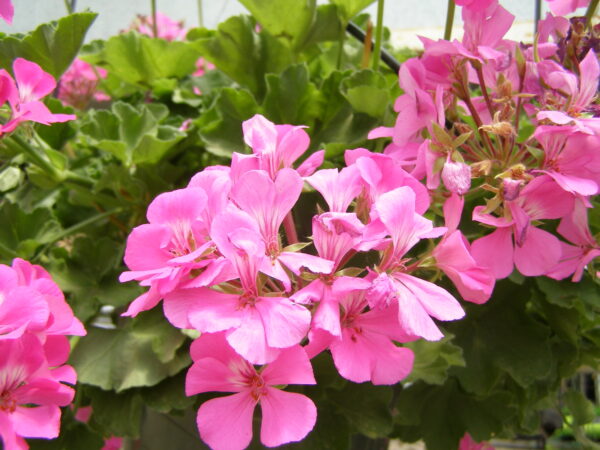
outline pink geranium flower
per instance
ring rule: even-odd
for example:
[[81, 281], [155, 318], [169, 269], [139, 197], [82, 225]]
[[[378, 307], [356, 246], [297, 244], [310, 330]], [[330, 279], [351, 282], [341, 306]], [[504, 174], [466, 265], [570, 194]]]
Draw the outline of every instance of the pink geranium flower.
[[92, 99], [99, 101], [104, 101], [111, 100], [109, 96], [102, 92], [97, 90], [98, 85], [100, 80], [107, 77], [107, 71], [100, 67], [95, 67], [80, 59], [75, 59], [69, 68], [60, 79], [58, 98], [64, 103], [79, 109], [85, 109], [89, 104]]
[[464, 312], [457, 300], [444, 289], [432, 283], [409, 274], [405, 266], [404, 255], [422, 238], [437, 237], [445, 232], [446, 228], [434, 228], [432, 222], [418, 214], [415, 210], [416, 195], [409, 187], [401, 187], [380, 196], [375, 205], [369, 230], [376, 236], [390, 236], [391, 240], [385, 249], [383, 259], [379, 268], [380, 272], [376, 279], [378, 286], [382, 288], [373, 295], [366, 296], [370, 306], [376, 309], [387, 306], [394, 302], [398, 303], [398, 319], [402, 332], [408, 336], [421, 336], [428, 340], [439, 340], [444, 336], [431, 318], [432, 316], [440, 320], [454, 320], [464, 317]]
[[414, 355], [411, 349], [396, 346], [393, 341], [406, 342], [415, 339], [403, 333], [398, 322], [398, 305], [393, 303], [388, 307], [368, 311], [368, 303], [365, 298], [365, 290], [355, 289], [342, 296], [339, 301], [342, 310], [341, 321], [341, 333], [337, 337], [319, 330], [312, 331], [307, 352], [311, 357], [326, 347], [330, 349], [335, 365], [341, 376], [351, 381], [358, 383], [369, 381], [376, 385], [395, 384], [407, 376], [413, 368]]
[[[297, 159], [307, 150], [310, 143], [310, 139], [303, 126], [281, 125], [275, 125], [263, 116], [258, 114], [245, 121], [242, 125], [245, 143], [252, 149], [253, 155], [245, 164], [246, 170], [259, 169], [267, 171], [271, 178], [275, 178], [277, 171], [283, 168], [291, 168]], [[324, 150], [312, 154], [296, 169], [301, 176], [309, 176], [322, 164], [324, 156]], [[232, 170], [236, 170], [235, 163], [237, 159], [232, 159]]]
[[507, 217], [496, 217], [483, 213], [484, 206], [475, 207], [472, 219], [497, 228], [494, 232], [474, 241], [472, 245], [472, 255], [478, 263], [491, 269], [498, 280], [509, 276], [515, 265], [522, 274], [528, 276], [537, 276], [545, 274], [558, 263], [562, 253], [560, 241], [552, 234], [531, 224], [534, 220], [549, 219], [557, 219], [565, 216], [573, 210], [574, 196], [561, 189], [548, 175], [543, 175], [530, 182], [521, 192], [518, 198], [512, 201], [505, 201], [506, 209], [511, 214]]
[[590, 0], [546, 0], [550, 9], [552, 13], [558, 16], [563, 16], [572, 12], [579, 8], [586, 7], [590, 2]]
[[51, 75], [43, 71], [39, 65], [21, 58], [16, 58], [13, 63], [13, 67], [16, 83], [5, 70], [0, 70], [0, 101], [4, 100], [2, 95], [4, 92], [12, 109], [11, 119], [1, 128], [0, 132], [12, 132], [21, 122], [31, 121], [47, 125], [51, 123], [62, 122], [76, 119], [76, 115], [64, 114], [53, 114], [40, 100], [52, 92], [56, 86], [56, 82]]
[[86, 335], [85, 329], [79, 320], [74, 316], [70, 306], [66, 303], [63, 293], [50, 276], [41, 266], [33, 265], [17, 257], [11, 267], [4, 265], [0, 265], [0, 340], [19, 337], [26, 332], [42, 333], [46, 335]]
[[[65, 378], [57, 375], [61, 373], [75, 373], [68, 366], [64, 366], [54, 373], [47, 366], [63, 364], [68, 356], [68, 342], [66, 353], [53, 345], [54, 341], [48, 342], [45, 349], [37, 337], [27, 334], [20, 338], [0, 340], [0, 436], [6, 450], [21, 450], [29, 448], [23, 438], [39, 438], [52, 439], [58, 436], [60, 428], [60, 406], [66, 406], [73, 400], [74, 390], [60, 383]], [[75, 383], [74, 377], [69, 376], [68, 382]], [[47, 354], [52, 357], [47, 361]]]
[[[156, 22], [157, 38], [161, 38], [170, 41], [183, 39], [188, 31], [185, 28], [182, 21], [176, 21], [161, 12], [156, 12]], [[139, 16], [140, 23], [137, 27], [137, 31], [150, 37], [154, 37], [153, 16]]]
[[194, 362], [187, 375], [186, 382], [186, 395], [193, 395], [205, 392], [235, 392], [233, 395], [209, 400], [202, 404], [197, 414], [197, 423], [201, 438], [214, 450], [232, 450], [243, 449], [249, 445], [252, 437], [252, 425], [254, 409], [259, 403], [262, 411], [261, 442], [268, 447], [272, 447], [301, 440], [312, 430], [316, 421], [316, 406], [307, 396], [282, 390], [274, 386], [293, 384], [315, 384], [312, 368], [305, 352], [300, 346], [295, 346], [282, 351], [274, 361], [258, 370], [237, 354], [228, 344], [223, 334], [204, 334], [192, 344], [191, 353]]
[[212, 225], [211, 235], [219, 250], [232, 264], [240, 284], [239, 293], [231, 294], [207, 288], [180, 289], [167, 295], [165, 299], [165, 311], [172, 307], [173, 314], [181, 318], [176, 325], [185, 328], [194, 328], [200, 331], [209, 333], [225, 331], [227, 340], [234, 349], [247, 360], [255, 364], [263, 364], [274, 360], [279, 354], [281, 349], [298, 344], [307, 333], [310, 322], [310, 312], [304, 307], [293, 302], [289, 298], [262, 295], [257, 284], [258, 270], [269, 273], [271, 264], [265, 253], [265, 246], [256, 223], [245, 212], [232, 210], [217, 215]]
[[479, 304], [484, 303], [490, 298], [495, 284], [495, 278], [489, 269], [478, 264], [471, 254], [471, 249], [469, 243], [460, 230], [457, 229], [463, 207], [464, 200], [454, 193], [444, 204], [444, 212], [446, 224], [448, 231], [432, 253], [436, 261], [437, 266], [449, 277], [465, 300]]
[[14, 14], [14, 9], [11, 0], [0, 0], [0, 17], [3, 19], [11, 26], [13, 18]]

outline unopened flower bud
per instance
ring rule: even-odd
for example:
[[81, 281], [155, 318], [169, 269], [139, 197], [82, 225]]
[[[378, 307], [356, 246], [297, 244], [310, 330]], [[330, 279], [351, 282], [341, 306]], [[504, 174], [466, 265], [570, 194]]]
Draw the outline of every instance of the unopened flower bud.
[[454, 162], [449, 160], [445, 164], [442, 171], [442, 179], [444, 184], [449, 191], [462, 195], [466, 193], [469, 189], [471, 184], [471, 169], [467, 164], [460, 162]]
[[502, 181], [503, 198], [510, 201], [515, 200], [519, 195], [521, 187], [523, 183], [523, 180], [517, 180], [510, 178], [504, 178]]

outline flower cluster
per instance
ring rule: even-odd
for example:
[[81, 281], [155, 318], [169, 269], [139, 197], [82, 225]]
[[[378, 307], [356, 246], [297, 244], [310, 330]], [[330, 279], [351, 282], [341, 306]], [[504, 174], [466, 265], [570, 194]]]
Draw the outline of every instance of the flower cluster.
[[0, 265], [0, 438], [6, 450], [24, 449], [29, 448], [23, 438], [55, 438], [59, 435], [61, 413], [60, 407], [71, 403], [75, 390], [62, 383], [75, 384], [76, 374], [73, 368], [65, 364], [71, 351], [67, 335], [82, 336], [86, 334], [84, 327], [73, 314], [60, 289], [43, 268], [18, 258], [13, 261], [12, 266]]
[[63, 103], [82, 110], [87, 108], [92, 100], [99, 102], [108, 101], [111, 97], [97, 88], [100, 80], [107, 77], [107, 71], [102, 68], [94, 66], [80, 59], [76, 59], [71, 65], [61, 78], [58, 93], [58, 97]]
[[[490, 268], [496, 279], [508, 277], [515, 267], [524, 276], [544, 275], [557, 279], [570, 278], [579, 282], [586, 266], [600, 254], [600, 247], [589, 231], [587, 209], [591, 207], [590, 197], [598, 193], [600, 184], [600, 125], [596, 104], [600, 67], [591, 36], [596, 31], [588, 29], [584, 20], [569, 20], [549, 14], [539, 25], [539, 38], [532, 47], [504, 39], [514, 17], [494, 0], [461, 2], [465, 33], [461, 41], [423, 39], [425, 50], [422, 56], [409, 60], [401, 66], [399, 82], [404, 92], [396, 101], [397, 119], [395, 127], [374, 129], [370, 137], [392, 137], [385, 153], [409, 170], [416, 178], [425, 179], [427, 187], [438, 195], [454, 194], [478, 199], [471, 217], [490, 232], [472, 242], [471, 255], [478, 266]], [[582, 4], [555, 1], [550, 4], [568, 13]]]
[[[253, 150], [251, 155], [233, 153], [231, 167], [211, 166], [194, 176], [186, 188], [161, 194], [148, 206], [147, 223], [134, 228], [128, 239], [124, 260], [131, 271], [121, 274], [121, 281], [136, 280], [150, 289], [133, 302], [124, 315], [133, 316], [162, 302], [166, 318], [177, 328], [198, 330], [201, 334], [192, 346], [193, 365], [188, 373], [186, 388], [188, 395], [211, 391], [236, 393], [229, 397], [216, 398], [203, 404], [198, 413], [199, 434], [212, 448], [243, 448], [250, 443], [253, 407], [259, 402], [262, 409], [261, 441], [269, 447], [301, 439], [312, 429], [317, 415], [312, 401], [301, 394], [283, 392], [274, 386], [315, 383], [309, 359], [328, 349], [341, 376], [351, 381], [387, 385], [398, 383], [411, 372], [414, 356], [411, 350], [398, 344], [418, 339], [439, 340], [444, 336], [435, 320], [457, 320], [465, 315], [461, 305], [449, 292], [425, 278], [444, 272], [450, 277], [465, 300], [483, 304], [490, 297], [495, 279], [490, 271], [477, 265], [465, 238], [457, 228], [464, 200], [455, 194], [445, 203], [446, 227], [437, 227], [423, 215], [432, 203], [428, 189], [391, 156], [360, 149], [346, 151], [347, 168], [316, 170], [323, 160], [323, 151], [313, 153], [297, 167], [296, 162], [309, 147], [309, 137], [301, 126], [275, 125], [259, 114], [243, 123], [245, 143]], [[312, 217], [313, 250], [299, 242], [292, 212], [304, 188], [318, 190], [327, 206]], [[375, 263], [355, 268], [351, 262], [368, 257]], [[421, 241], [441, 237], [436, 245], [420, 245]]]
[[11, 110], [11, 114], [8, 121], [0, 125], [0, 134], [11, 132], [22, 122], [30, 121], [47, 125], [58, 122], [63, 122], [76, 119], [76, 115], [64, 114], [53, 114], [41, 100], [55, 89], [56, 81], [51, 75], [43, 71], [39, 65], [21, 58], [16, 58], [13, 63], [14, 79], [5, 69], [0, 69], [0, 107], [8, 101]]

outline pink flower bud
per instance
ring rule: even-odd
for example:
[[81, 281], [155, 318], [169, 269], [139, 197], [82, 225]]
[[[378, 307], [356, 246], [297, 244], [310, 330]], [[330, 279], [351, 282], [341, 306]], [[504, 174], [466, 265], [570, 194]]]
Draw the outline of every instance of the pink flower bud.
[[462, 195], [469, 190], [471, 183], [471, 172], [470, 168], [467, 164], [460, 162], [454, 162], [449, 160], [445, 164], [442, 171], [442, 179], [444, 184], [449, 191], [455, 193]]
[[503, 195], [504, 199], [509, 201], [514, 200], [519, 196], [521, 185], [523, 184], [523, 180], [515, 180], [511, 178], [504, 178], [503, 181]]

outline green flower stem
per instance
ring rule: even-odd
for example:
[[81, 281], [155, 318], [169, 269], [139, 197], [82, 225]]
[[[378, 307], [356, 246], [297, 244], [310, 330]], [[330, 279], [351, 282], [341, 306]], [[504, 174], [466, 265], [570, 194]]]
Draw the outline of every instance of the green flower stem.
[[73, 7], [70, 0], [64, 0], [64, 3], [68, 14], [72, 14], [74, 11], [73, 12]]
[[66, 237], [76, 233], [90, 225], [120, 212], [123, 211], [123, 207], [118, 207], [108, 211], [102, 212], [95, 215], [57, 233], [40, 249], [32, 259], [36, 260], [43, 254], [53, 245], [60, 240]]
[[447, 12], [446, 19], [444, 34], [444, 40], [450, 40], [451, 38], [452, 28], [454, 20], [455, 4], [454, 0], [448, 0]]
[[40, 150], [32, 146], [15, 133], [11, 136], [4, 139], [8, 142], [15, 143], [25, 154], [29, 156], [34, 163], [56, 180], [59, 181], [64, 177], [52, 164]]
[[377, 71], [379, 66], [379, 62], [381, 58], [381, 51], [383, 36], [383, 22], [384, 4], [384, 0], [378, 0], [377, 19], [375, 34], [375, 45], [374, 50], [372, 56], [373, 57], [372, 64], [372, 69]]
[[592, 20], [595, 14], [598, 4], [600, 0], [592, 0], [588, 6], [585, 16], [586, 18], [586, 27], [591, 29], [592, 25]]
[[202, 28], [203, 26], [204, 28], [203, 13], [203, 4], [202, 0], [197, 0], [198, 18], [198, 26]]
[[345, 31], [342, 31], [338, 42], [339, 47], [338, 51], [336, 67], [339, 70], [341, 70], [341, 66], [342, 64], [344, 47], [345, 35], [346, 35]]
[[153, 36], [155, 39], [158, 35], [157, 24], [156, 4], [156, 0], [151, 0], [151, 6], [152, 22], [153, 20], [152, 27]]

